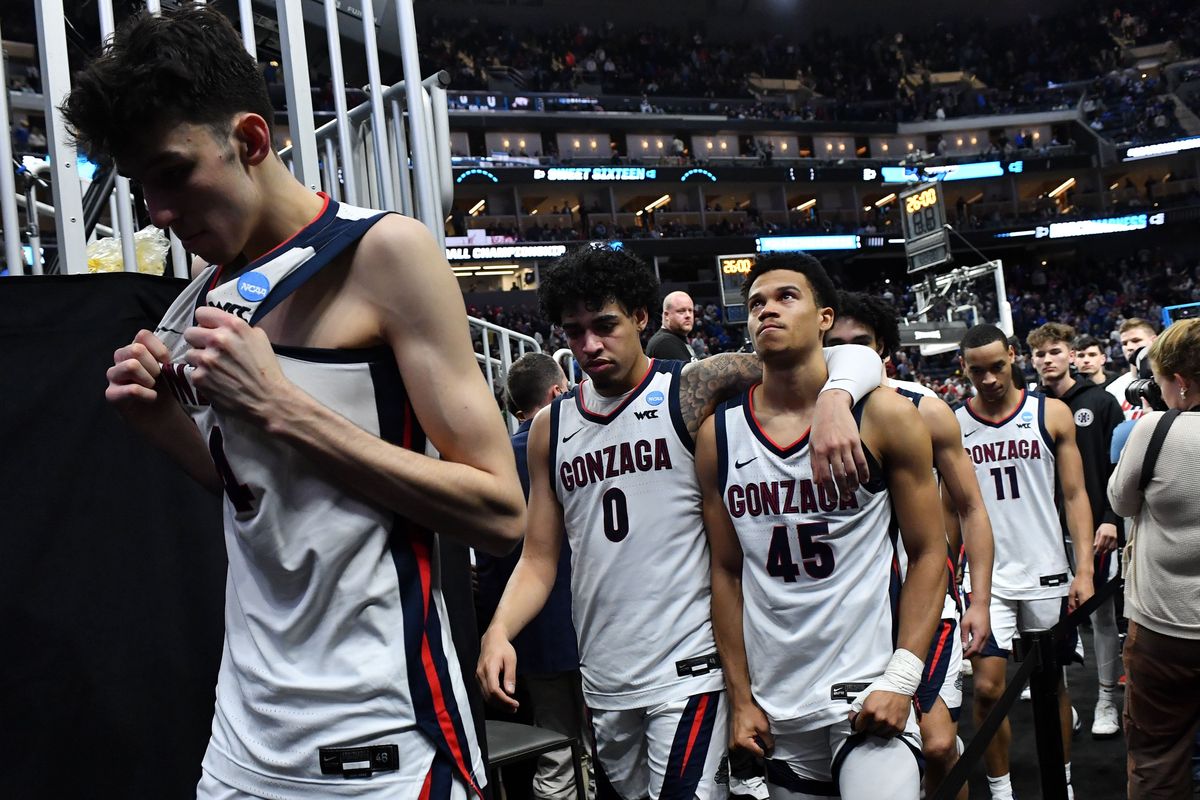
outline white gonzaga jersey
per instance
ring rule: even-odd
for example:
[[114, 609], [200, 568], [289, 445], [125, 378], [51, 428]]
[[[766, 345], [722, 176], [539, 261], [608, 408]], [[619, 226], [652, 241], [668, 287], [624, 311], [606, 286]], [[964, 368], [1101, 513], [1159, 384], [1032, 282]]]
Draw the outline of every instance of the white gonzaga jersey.
[[652, 360], [646, 375], [634, 390], [617, 402], [598, 396], [589, 380], [554, 401], [551, 413], [550, 469], [571, 549], [573, 619], [578, 638], [584, 696], [589, 707], [606, 710], [641, 708], [725, 688], [712, 633], [710, 610], [710, 558], [701, 512], [701, 497], [694, 467], [694, 443], [681, 416], [678, 391], [682, 362]]
[[844, 498], [826, 491], [812, 481], [808, 434], [785, 447], [771, 440], [756, 421], [751, 392], [719, 406], [715, 416], [719, 485], [744, 555], [742, 578], [744, 637], [753, 697], [770, 718], [773, 732], [802, 732], [845, 720], [850, 700], [885, 671], [895, 646], [899, 581], [895, 557], [896, 531], [890, 499], [878, 463], [870, 456], [872, 480]]
[[[476, 791], [486, 780], [467, 695], [451, 638], [441, 591], [434, 533], [329, 481], [328, 473], [252, 424], [212, 408], [191, 382], [182, 335], [200, 304], [216, 305], [254, 324], [306, 280], [357, 243], [383, 213], [337, 204], [327, 198], [323, 212], [288, 242], [249, 265], [239, 277], [220, 283], [220, 268], [210, 266], [177, 299], [156, 331], [172, 354], [161, 378], [199, 427], [225, 484], [224, 527], [229, 566], [226, 592], [224, 653], [219, 673], [214, 723], [203, 767], [220, 780], [244, 792], [265, 797], [416, 797], [435, 760], [443, 776], [451, 771]], [[315, 399], [367, 431], [397, 445], [423, 453], [426, 443], [390, 349], [330, 350], [275, 347], [284, 374]]]
[[1067, 595], [1071, 578], [1055, 498], [1055, 444], [1045, 425], [1045, 394], [1023, 390], [1022, 398], [1012, 413], [1003, 420], [991, 420], [976, 414], [970, 399], [956, 410], [964, 447], [973, 464], [994, 533], [995, 551], [992, 585], [992, 595], [1009, 599], [1053, 598]]

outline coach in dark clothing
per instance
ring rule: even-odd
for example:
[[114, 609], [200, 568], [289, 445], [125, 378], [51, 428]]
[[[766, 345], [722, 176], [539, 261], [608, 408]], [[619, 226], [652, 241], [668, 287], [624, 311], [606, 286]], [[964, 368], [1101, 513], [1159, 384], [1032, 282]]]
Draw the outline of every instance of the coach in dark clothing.
[[645, 353], [652, 358], [667, 360], [678, 360], [688, 362], [698, 360], [686, 337], [692, 330], [694, 323], [694, 303], [687, 293], [677, 291], [668, 294], [664, 300], [663, 308], [662, 327], [650, 338]]
[[[531, 701], [533, 722], [537, 725], [579, 739], [584, 727], [581, 682], [576, 635], [572, 624], [570, 546], [564, 539], [554, 585], [543, 609], [512, 642], [517, 654], [518, 690]], [[527, 462], [527, 437], [535, 414], [569, 387], [561, 368], [549, 355], [530, 352], [513, 363], [509, 371], [506, 393], [509, 409], [521, 422], [511, 440], [520, 480], [527, 500], [530, 489]], [[519, 545], [514, 552], [501, 558], [478, 553], [480, 629], [486, 629], [523, 550]], [[565, 800], [576, 796], [570, 750], [553, 752], [540, 757], [531, 795], [538, 800]]]
[[[1070, 326], [1057, 323], [1047, 323], [1031, 332], [1027, 338], [1041, 382], [1040, 390], [1067, 403], [1074, 417], [1077, 443], [1083, 465], [1085, 486], [1096, 522], [1094, 580], [1097, 589], [1117, 576], [1116, 551], [1122, 538], [1122, 521], [1112, 508], [1107, 491], [1108, 479], [1113, 470], [1110, 454], [1113, 432], [1124, 420], [1124, 414], [1115, 398], [1099, 384], [1085, 378], [1077, 379], [1070, 371], [1075, 333]], [[1098, 607], [1092, 616], [1099, 687], [1098, 699], [1093, 716], [1092, 733], [1097, 739], [1119, 735], [1120, 723], [1113, 695], [1120, 672], [1120, 650], [1114, 601], [1110, 598]]]

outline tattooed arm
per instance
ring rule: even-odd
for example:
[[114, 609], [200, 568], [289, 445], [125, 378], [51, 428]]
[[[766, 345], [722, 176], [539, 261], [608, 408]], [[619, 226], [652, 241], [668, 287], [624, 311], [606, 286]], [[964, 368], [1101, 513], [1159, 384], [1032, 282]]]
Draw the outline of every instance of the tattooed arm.
[[[830, 376], [818, 400], [814, 414], [810, 450], [815, 480], [829, 488], [836, 484], [844, 490], [853, 491], [860, 481], [866, 481], [870, 475], [856, 425], [849, 409], [859, 400], [879, 385], [883, 367], [877, 354], [869, 348], [858, 345], [843, 345], [823, 350]], [[694, 440], [704, 419], [711, 415], [719, 404], [761, 381], [761, 367], [756, 355], [749, 354], [721, 354], [684, 366], [679, 384], [680, 406], [684, 423]]]

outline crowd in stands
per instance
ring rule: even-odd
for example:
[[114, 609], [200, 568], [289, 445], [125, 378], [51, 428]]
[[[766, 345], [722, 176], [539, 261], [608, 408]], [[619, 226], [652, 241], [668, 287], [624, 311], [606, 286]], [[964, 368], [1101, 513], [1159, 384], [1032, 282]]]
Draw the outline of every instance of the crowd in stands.
[[1132, 67], [1112, 72], [1094, 81], [1084, 102], [1083, 109], [1090, 127], [1115, 142], [1137, 144], [1162, 141], [1185, 136], [1186, 132], [1177, 118], [1174, 101], [1165, 94], [1161, 79], [1144, 74]]
[[[1081, 335], [1090, 333], [1106, 343], [1109, 370], [1119, 370], [1126, 366], [1117, 331], [1124, 320], [1136, 317], [1158, 322], [1164, 306], [1200, 302], [1200, 259], [1162, 248], [1144, 248], [1119, 257], [1103, 258], [1080, 256], [1080, 261], [1020, 263], [1005, 270], [1015, 336], [1022, 344], [1030, 331], [1049, 321], [1069, 324]], [[893, 358], [892, 370], [900, 379], [921, 381], [952, 403], [965, 398], [970, 383], [959, 371], [954, 353], [922, 359], [916, 350], [906, 350]], [[562, 332], [543, 319], [532, 302], [514, 307], [468, 305], [469, 314], [534, 337], [546, 353], [567, 347]], [[689, 341], [699, 357], [739, 349], [743, 343], [743, 327], [724, 325], [722, 311], [713, 298], [695, 297], [698, 318]], [[929, 318], [945, 318], [948, 308], [966, 306], [975, 310], [960, 314], [965, 322], [994, 321], [998, 316], [990, 277], [978, 286], [967, 286], [937, 301]], [[915, 292], [886, 281], [844, 287], [873, 293], [893, 304], [901, 315], [915, 318], [918, 304]], [[1032, 382], [1036, 377], [1024, 345], [1018, 349], [1018, 365]]]
[[[1082, 0], [1053, 16], [996, 26], [983, 18], [946, 21], [919, 31], [834, 34], [823, 30], [801, 42], [781, 34], [742, 41], [696, 30], [646, 28], [627, 30], [608, 22], [596, 27], [585, 23], [542, 30], [521, 30], [457, 18], [432, 18], [423, 24], [423, 59], [428, 66], [451, 69], [456, 88], [489, 88], [489, 77], [505, 79], [523, 90], [568, 92], [584, 89], [617, 95], [645, 95], [650, 110], [669, 110], [657, 97], [746, 98], [752, 77], [793, 80], [812, 101], [794, 106], [766, 103], [729, 110], [736, 116], [775, 118], [917, 120], [1073, 106], [1081, 93], [1065, 83], [1081, 86], [1120, 67], [1120, 43], [1132, 43], [1159, 36], [1179, 42], [1182, 57], [1192, 54], [1200, 40], [1186, 34], [1200, 30], [1200, 14], [1195, 3], [1179, 0], [1099, 5]], [[961, 80], [943, 83], [940, 76], [961, 72]]]

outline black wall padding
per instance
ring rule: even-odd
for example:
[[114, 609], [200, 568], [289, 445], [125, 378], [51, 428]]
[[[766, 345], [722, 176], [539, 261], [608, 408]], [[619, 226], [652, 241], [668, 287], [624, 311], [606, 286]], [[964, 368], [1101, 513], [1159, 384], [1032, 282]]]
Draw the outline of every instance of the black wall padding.
[[[225, 563], [219, 499], [199, 488], [170, 461], [136, 436], [103, 398], [113, 351], [131, 340], [140, 327], [152, 328], [185, 282], [133, 274], [0, 278], [0, 642], [0, 797], [27, 800], [74, 798], [137, 800], [192, 799], [210, 729], [222, 640]], [[447, 603], [470, 688], [477, 648], [464, 554], [447, 554]]]

